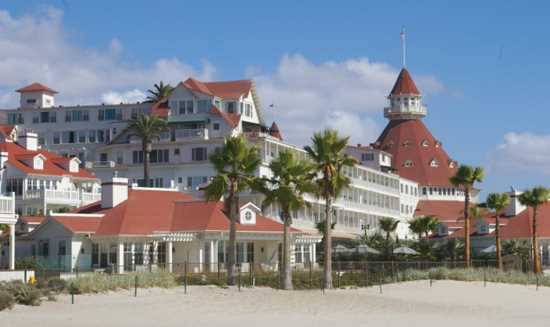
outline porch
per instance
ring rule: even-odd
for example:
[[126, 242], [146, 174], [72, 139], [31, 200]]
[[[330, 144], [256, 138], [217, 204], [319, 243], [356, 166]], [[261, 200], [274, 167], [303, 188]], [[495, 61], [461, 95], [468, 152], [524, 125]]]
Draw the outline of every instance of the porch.
[[7, 267], [2, 261], [2, 266], [6, 267], [10, 270], [15, 270], [15, 225], [17, 221], [17, 217], [15, 213], [15, 196], [13, 192], [9, 197], [4, 195], [0, 196], [0, 225], [7, 225], [9, 230], [8, 241], [8, 258]]

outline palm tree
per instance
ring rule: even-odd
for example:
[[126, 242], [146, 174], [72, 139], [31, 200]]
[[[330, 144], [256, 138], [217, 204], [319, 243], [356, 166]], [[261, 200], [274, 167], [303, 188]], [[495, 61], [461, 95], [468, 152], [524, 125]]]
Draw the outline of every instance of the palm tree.
[[414, 234], [418, 234], [420, 240], [422, 239], [422, 235], [425, 235], [425, 239], [428, 239], [429, 233], [436, 230], [439, 225], [439, 221], [433, 216], [420, 216], [412, 219], [409, 223], [409, 228]]
[[[350, 179], [342, 173], [342, 169], [346, 167], [351, 167], [357, 163], [356, 159], [345, 154], [345, 151], [348, 143], [349, 137], [340, 137], [335, 130], [327, 129], [322, 132], [315, 133], [312, 139], [312, 145], [304, 148], [315, 165], [315, 169], [318, 173], [315, 180], [318, 188], [318, 196], [324, 199], [325, 203], [325, 218], [327, 226], [332, 226], [332, 219], [333, 211], [332, 204], [342, 191], [350, 185]], [[331, 228], [325, 228], [324, 259], [324, 288], [332, 288], [332, 249]]]
[[532, 189], [524, 192], [520, 195], [519, 200], [521, 204], [532, 208], [533, 212], [532, 221], [532, 240], [531, 244], [532, 250], [532, 256], [534, 263], [534, 273], [541, 273], [542, 269], [540, 259], [538, 248], [537, 223], [537, 219], [538, 207], [543, 204], [547, 202], [549, 198], [549, 190], [543, 187], [536, 187]]
[[224, 141], [224, 145], [208, 158], [217, 174], [204, 189], [205, 197], [207, 201], [213, 200], [218, 201], [223, 197], [225, 213], [229, 216], [230, 222], [229, 241], [227, 257], [227, 285], [235, 285], [235, 265], [236, 243], [236, 226], [237, 220], [240, 215], [239, 200], [239, 193], [247, 189], [260, 189], [258, 179], [255, 174], [261, 163], [261, 159], [256, 148], [247, 145], [246, 141], [242, 135], [241, 136], [227, 137]]
[[465, 197], [463, 214], [464, 212], [464, 259], [466, 263], [466, 267], [470, 267], [470, 246], [470, 223], [469, 210], [471, 198], [471, 193], [476, 182], [482, 182], [484, 177], [484, 171], [482, 167], [473, 167], [466, 165], [461, 165], [454, 176], [450, 178], [450, 182], [456, 187], [462, 187]]
[[152, 144], [154, 140], [159, 138], [161, 133], [168, 129], [166, 120], [163, 119], [156, 116], [148, 115], [140, 115], [132, 120], [129, 125], [130, 132], [131, 131], [139, 136], [142, 142], [144, 177], [144, 186], [146, 187], [150, 186], [149, 170], [150, 160], [150, 154], [152, 150]]
[[497, 269], [502, 270], [502, 253], [500, 233], [500, 217], [505, 209], [509, 205], [510, 199], [508, 193], [490, 193], [487, 197], [486, 203], [488, 208], [495, 211], [495, 232], [496, 254], [496, 263]]
[[274, 203], [278, 203], [281, 209], [281, 216], [284, 226], [282, 250], [283, 249], [282, 260], [281, 288], [288, 290], [293, 289], [292, 280], [292, 272], [290, 264], [290, 227], [292, 223], [291, 212], [296, 211], [307, 205], [303, 194], [315, 192], [315, 185], [312, 181], [312, 173], [313, 167], [310, 162], [296, 159], [293, 153], [287, 150], [280, 152], [278, 157], [270, 163], [269, 168], [273, 174], [273, 178], [267, 180], [267, 187], [262, 191], [266, 196], [262, 204], [264, 208]]
[[398, 226], [399, 222], [399, 221], [390, 217], [383, 217], [378, 220], [379, 225], [381, 230], [385, 232], [386, 254], [387, 259], [391, 258], [393, 249], [392, 249], [390, 237], [391, 233], [395, 232]]
[[147, 102], [151, 102], [155, 103], [158, 102], [167, 97], [171, 94], [174, 89], [170, 84], [164, 84], [162, 80], [158, 84], [154, 84], [154, 88], [152, 89], [148, 89], [147, 92], [149, 94], [146, 99]]
[[506, 255], [512, 255], [516, 256], [520, 258], [525, 268], [525, 266], [529, 259], [529, 254], [531, 250], [528, 240], [520, 239], [511, 239], [503, 242], [503, 253]]

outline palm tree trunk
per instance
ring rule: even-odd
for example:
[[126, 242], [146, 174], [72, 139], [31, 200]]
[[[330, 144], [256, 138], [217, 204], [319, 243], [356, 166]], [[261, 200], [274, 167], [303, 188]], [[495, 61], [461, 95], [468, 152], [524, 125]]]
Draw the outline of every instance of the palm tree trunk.
[[500, 236], [500, 212], [497, 211], [496, 214], [495, 238], [496, 240], [496, 267], [499, 271], [503, 269], [502, 260], [501, 241]]
[[465, 264], [466, 268], [469, 268], [471, 264], [470, 261], [470, 223], [469, 214], [470, 194], [470, 190], [467, 186], [465, 189], [464, 222], [464, 256]]
[[229, 215], [230, 221], [229, 240], [227, 258], [227, 285], [235, 285], [236, 279], [235, 273], [236, 253], [236, 224], [238, 217], [238, 197], [235, 193], [236, 188], [233, 182], [230, 191], [228, 198], [229, 204]]
[[332, 232], [332, 200], [331, 196], [327, 194], [325, 197], [325, 212], [324, 249], [324, 288], [328, 289], [332, 288]]
[[283, 209], [283, 220], [284, 224], [283, 237], [283, 243], [282, 250], [283, 248], [282, 263], [282, 273], [280, 277], [281, 281], [281, 288], [285, 290], [293, 290], [292, 277], [292, 271], [290, 263], [291, 248], [290, 239], [290, 231], [291, 219], [290, 214], [288, 209]]
[[143, 149], [142, 147], [144, 159], [143, 157], [144, 179], [144, 187], [149, 187], [150, 181], [149, 175], [150, 155], [151, 145], [147, 142], [143, 142]]
[[533, 223], [532, 229], [533, 233], [532, 234], [532, 246], [534, 265], [534, 273], [537, 274], [542, 272], [541, 264], [539, 254], [538, 247], [537, 226], [537, 208], [538, 210], [537, 206], [533, 207], [533, 220], [532, 225]]

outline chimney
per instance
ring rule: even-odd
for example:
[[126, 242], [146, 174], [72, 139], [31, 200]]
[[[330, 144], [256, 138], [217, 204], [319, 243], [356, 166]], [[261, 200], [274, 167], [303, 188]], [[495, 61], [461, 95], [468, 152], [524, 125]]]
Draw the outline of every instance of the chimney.
[[18, 144], [22, 145], [26, 150], [33, 151], [37, 151], [38, 149], [38, 136], [36, 133], [28, 131], [24, 131], [18, 138]]
[[516, 191], [513, 187], [509, 193], [510, 198], [510, 202], [507, 208], [506, 207], [505, 215], [508, 216], [515, 216], [517, 215], [526, 209], [526, 206], [522, 205], [519, 200], [519, 197], [522, 192]]
[[125, 201], [128, 197], [128, 179], [114, 176], [101, 184], [102, 188], [101, 193], [101, 208], [112, 208]]

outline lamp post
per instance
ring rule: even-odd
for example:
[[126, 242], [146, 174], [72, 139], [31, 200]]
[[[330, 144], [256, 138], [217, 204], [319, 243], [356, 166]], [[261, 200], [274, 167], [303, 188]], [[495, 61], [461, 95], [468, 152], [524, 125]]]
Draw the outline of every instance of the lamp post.
[[363, 223], [361, 225], [361, 230], [365, 231], [364, 232], [364, 237], [366, 238], [368, 234], [368, 230], [370, 229], [370, 224], [366, 224], [364, 220], [363, 219]]

